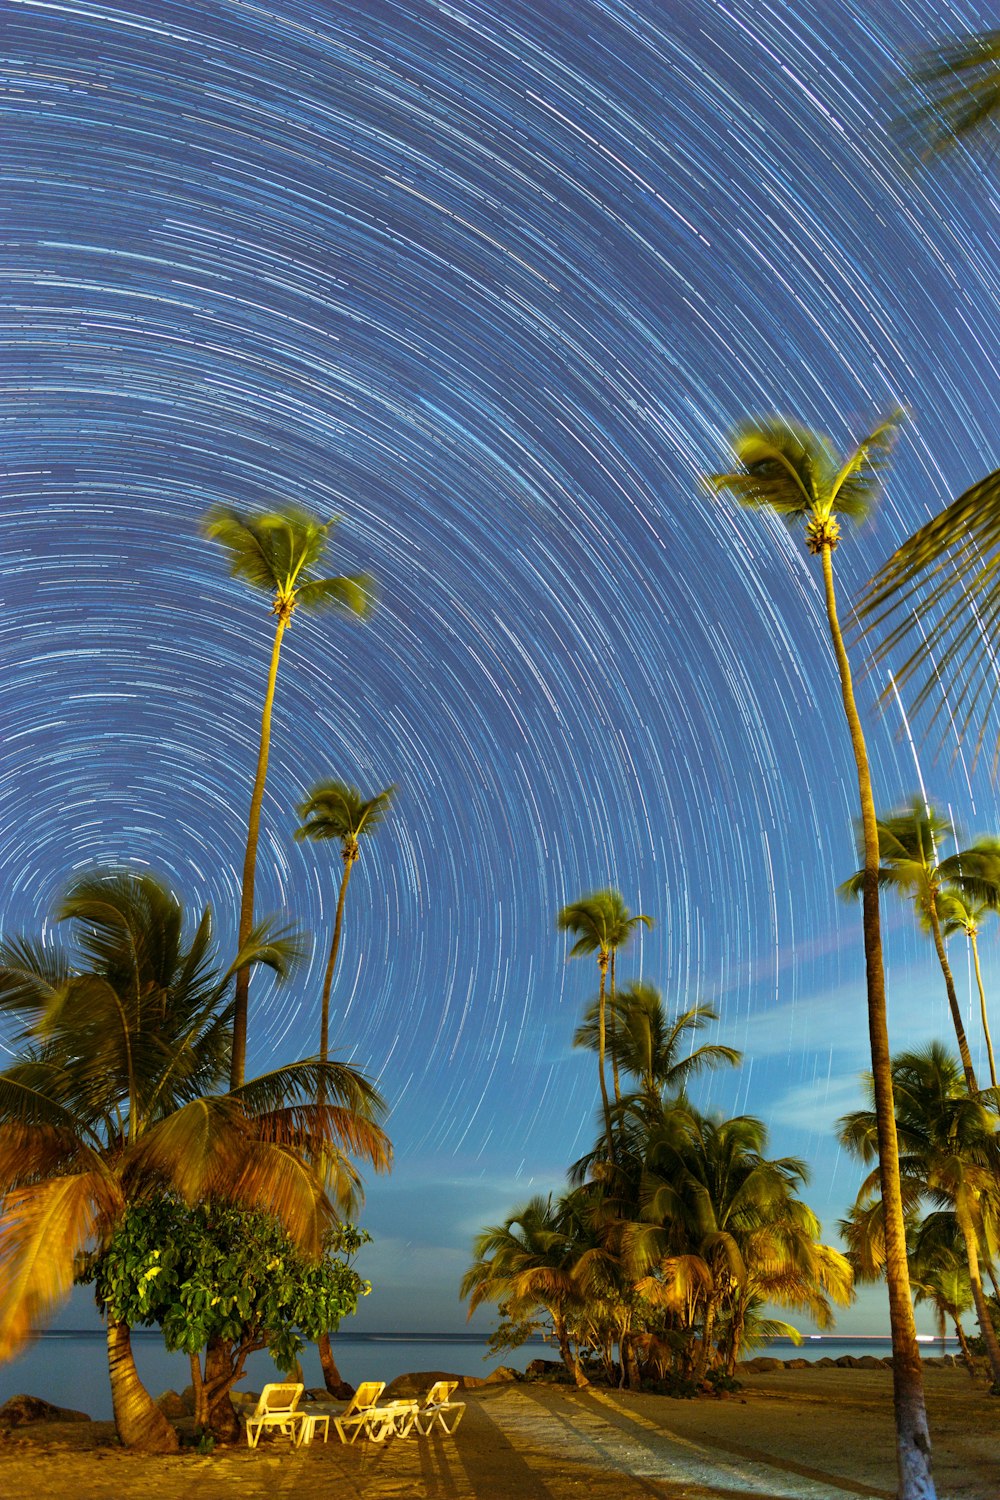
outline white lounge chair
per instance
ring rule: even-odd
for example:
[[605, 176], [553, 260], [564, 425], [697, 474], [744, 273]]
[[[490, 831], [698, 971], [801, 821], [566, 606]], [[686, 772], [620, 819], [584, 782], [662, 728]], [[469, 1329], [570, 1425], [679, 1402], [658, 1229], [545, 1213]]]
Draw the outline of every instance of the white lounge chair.
[[359, 1435], [363, 1433], [375, 1441], [383, 1441], [388, 1434], [386, 1429], [390, 1425], [375, 1404], [385, 1387], [385, 1382], [371, 1382], [361, 1383], [348, 1405], [338, 1414], [333, 1415], [333, 1424], [341, 1441], [347, 1443], [354, 1443]]
[[297, 1432], [303, 1421], [303, 1414], [295, 1409], [304, 1390], [303, 1383], [270, 1383], [263, 1387], [254, 1412], [246, 1419], [246, 1433], [248, 1445], [255, 1449], [258, 1445], [261, 1433], [266, 1429], [282, 1432], [295, 1442]]
[[458, 1381], [439, 1381], [432, 1386], [414, 1416], [414, 1423], [421, 1435], [429, 1435], [437, 1423], [447, 1435], [453, 1435], [466, 1410], [466, 1404], [462, 1402], [455, 1402], [451, 1399], [458, 1386]]

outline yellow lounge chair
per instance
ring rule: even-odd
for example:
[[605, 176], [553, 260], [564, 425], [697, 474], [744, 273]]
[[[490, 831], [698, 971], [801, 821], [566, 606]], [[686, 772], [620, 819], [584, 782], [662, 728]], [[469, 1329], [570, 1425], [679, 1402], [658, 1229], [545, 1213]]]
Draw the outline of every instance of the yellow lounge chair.
[[257, 1448], [262, 1430], [271, 1429], [285, 1433], [295, 1443], [297, 1432], [303, 1421], [303, 1414], [295, 1410], [304, 1388], [302, 1383], [270, 1383], [263, 1387], [254, 1412], [246, 1419], [246, 1434], [249, 1447]]
[[383, 1441], [387, 1433], [387, 1427], [391, 1430], [394, 1424], [381, 1415], [375, 1404], [385, 1387], [385, 1381], [361, 1383], [350, 1401], [343, 1411], [331, 1419], [341, 1441], [347, 1443], [354, 1443], [361, 1432], [375, 1441]]
[[[458, 1386], [458, 1381], [439, 1381], [432, 1386], [414, 1417], [414, 1423], [421, 1435], [429, 1435], [437, 1422], [446, 1435], [453, 1435], [457, 1428], [466, 1410], [466, 1404], [462, 1402], [454, 1402], [451, 1398]], [[449, 1425], [449, 1420], [453, 1414], [454, 1418]]]

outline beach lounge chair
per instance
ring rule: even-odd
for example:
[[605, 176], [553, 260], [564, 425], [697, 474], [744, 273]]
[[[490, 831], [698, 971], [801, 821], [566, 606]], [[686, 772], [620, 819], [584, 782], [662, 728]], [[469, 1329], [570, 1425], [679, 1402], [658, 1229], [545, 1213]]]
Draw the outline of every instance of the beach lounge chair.
[[273, 1383], [264, 1385], [254, 1411], [246, 1420], [246, 1433], [248, 1445], [255, 1449], [258, 1445], [261, 1433], [267, 1428], [287, 1434], [295, 1443], [297, 1431], [303, 1420], [303, 1415], [296, 1408], [304, 1388], [302, 1383]]
[[341, 1441], [353, 1444], [361, 1433], [377, 1441], [383, 1441], [388, 1434], [387, 1429], [394, 1429], [395, 1423], [387, 1420], [387, 1409], [378, 1409], [375, 1404], [385, 1387], [385, 1381], [361, 1383], [348, 1405], [338, 1414], [333, 1416], [333, 1424]]
[[414, 1423], [421, 1435], [429, 1435], [437, 1423], [447, 1435], [453, 1435], [466, 1410], [466, 1404], [462, 1402], [455, 1402], [451, 1399], [458, 1386], [458, 1381], [439, 1381], [431, 1387], [414, 1417]]

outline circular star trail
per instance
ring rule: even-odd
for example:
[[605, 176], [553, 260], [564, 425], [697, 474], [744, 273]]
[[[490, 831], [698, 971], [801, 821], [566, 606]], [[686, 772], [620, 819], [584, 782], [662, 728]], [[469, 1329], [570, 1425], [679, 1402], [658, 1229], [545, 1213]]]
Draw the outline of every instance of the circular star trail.
[[[5, 17], [0, 282], [2, 483], [0, 663], [0, 873], [4, 931], [38, 930], [73, 871], [126, 862], [162, 872], [194, 910], [210, 902], [224, 946], [233, 942], [246, 817], [270, 640], [268, 601], [234, 582], [198, 522], [213, 504], [259, 509], [289, 502], [339, 518], [330, 570], [375, 574], [380, 604], [367, 624], [296, 615], [282, 657], [258, 873], [258, 906], [301, 922], [315, 940], [313, 959], [282, 989], [257, 980], [251, 992], [250, 1067], [311, 1052], [340, 864], [331, 846], [293, 843], [296, 804], [317, 780], [400, 790], [354, 872], [333, 1007], [333, 1044], [382, 1081], [399, 1159], [393, 1185], [370, 1190], [375, 1227], [425, 1249], [449, 1308], [471, 1230], [558, 1177], [594, 1133], [594, 1068], [569, 1042], [596, 975], [567, 957], [554, 917], [563, 903], [609, 882], [657, 923], [621, 966], [662, 986], [672, 1007], [705, 998], [721, 1011], [717, 1037], [746, 1049], [744, 1070], [712, 1084], [712, 1101], [768, 1118], [775, 1148], [809, 1156], [819, 1169], [814, 1206], [834, 1218], [854, 1195], [852, 1172], [836, 1163], [830, 1125], [855, 1099], [866, 1050], [859, 917], [834, 892], [852, 868], [856, 786], [814, 564], [782, 526], [711, 500], [698, 481], [726, 460], [726, 435], [743, 416], [785, 410], [846, 446], [898, 404], [910, 413], [877, 518], [837, 552], [843, 607], [899, 539], [997, 461], [997, 173], [963, 160], [915, 174], [891, 144], [891, 82], [904, 55], [941, 35], [993, 24], [973, 6], [806, 0], [388, 0], [98, 4], [11, 0]], [[925, 787], [969, 835], [1000, 830], [987, 770], [925, 758], [899, 709], [874, 710], [883, 679], [861, 684], [880, 808]], [[893, 1045], [946, 1034], [945, 999], [907, 911], [886, 913]]]

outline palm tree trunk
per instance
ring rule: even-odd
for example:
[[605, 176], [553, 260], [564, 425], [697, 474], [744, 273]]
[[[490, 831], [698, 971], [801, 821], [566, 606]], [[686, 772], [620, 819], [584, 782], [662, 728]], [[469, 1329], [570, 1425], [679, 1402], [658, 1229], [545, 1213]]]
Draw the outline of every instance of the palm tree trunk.
[[157, 1406], [142, 1383], [137, 1371], [131, 1346], [130, 1327], [127, 1323], [116, 1321], [109, 1314], [107, 1328], [108, 1365], [116, 1432], [123, 1446], [147, 1453], [168, 1454], [177, 1452], [179, 1448], [177, 1433]]
[[935, 894], [932, 889], [928, 895], [927, 909], [936, 951], [945, 981], [947, 995], [967, 1087], [970, 1095], [978, 1092], [978, 1086], [952, 974], [948, 961], [937, 909]]
[[599, 1082], [605, 1123], [609, 1160], [614, 1161], [614, 1146], [611, 1123], [611, 1114], [605, 1072], [606, 1026], [606, 987], [608, 960], [608, 953], [602, 952], [599, 956], [600, 983], [599, 994], [599, 1022], [598, 1029], [599, 1049]]
[[[333, 977], [340, 946], [346, 897], [353, 861], [345, 857], [342, 877], [340, 885], [332, 940], [325, 972], [321, 1004], [321, 1016], [319, 1050], [320, 1062], [327, 1063], [329, 1056], [329, 1011]], [[320, 1105], [325, 1102], [325, 1088], [321, 1085], [317, 1101]]]
[[571, 1349], [565, 1322], [561, 1315], [552, 1312], [553, 1325], [561, 1357], [568, 1372], [573, 1375], [576, 1385], [580, 1388], [589, 1387], [590, 1383], [583, 1370], [578, 1355], [574, 1355]]
[[956, 1218], [965, 1244], [971, 1290], [981, 1333], [992, 1373], [994, 1391], [1000, 1394], [1000, 1347], [990, 1314], [983, 1287], [979, 1261], [979, 1237], [967, 1209], [961, 1207], [956, 1199]]
[[618, 1032], [619, 1018], [615, 1004], [616, 988], [615, 968], [616, 962], [616, 950], [612, 949], [610, 955], [610, 992], [612, 1023], [611, 1030], [611, 1054], [614, 1096], [617, 1106], [621, 1101], [620, 1074], [618, 1052]]
[[878, 875], [879, 855], [877, 822], [867, 753], [854, 695], [852, 677], [837, 613], [831, 545], [820, 548], [828, 619], [840, 679], [843, 702], [856, 765], [864, 844], [863, 923], [869, 1031], [885, 1233], [886, 1274], [893, 1355], [892, 1366], [899, 1500], [935, 1500], [922, 1371], [910, 1293], [889, 1046], [880, 923]]
[[956, 1335], [959, 1343], [962, 1359], [971, 1377], [975, 1379], [977, 1374], [974, 1360], [968, 1344], [964, 1329], [959, 1318], [955, 1316], [954, 1323]]
[[703, 1333], [694, 1370], [694, 1379], [699, 1382], [706, 1378], [712, 1350], [712, 1341], [716, 1314], [717, 1302], [714, 1294], [710, 1294], [706, 1302], [703, 1323]]
[[988, 1061], [992, 1087], [997, 1088], [997, 1079], [994, 1056], [988, 1020], [984, 990], [978, 953], [978, 945], [975, 933], [970, 933], [969, 937], [972, 950], [981, 1008], [982, 1025], [987, 1049]]
[[[241, 949], [253, 928], [255, 872], [261, 810], [268, 764], [272, 711], [282, 638], [289, 619], [279, 614], [273, 643], [266, 691], [262, 713], [257, 765], [248, 819], [247, 841], [244, 861], [238, 935], [238, 944]], [[245, 966], [236, 973], [230, 1089], [241, 1087], [245, 1079], [250, 967]]]

